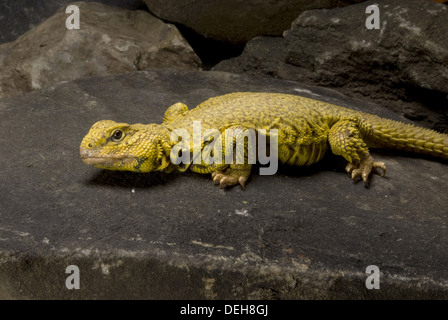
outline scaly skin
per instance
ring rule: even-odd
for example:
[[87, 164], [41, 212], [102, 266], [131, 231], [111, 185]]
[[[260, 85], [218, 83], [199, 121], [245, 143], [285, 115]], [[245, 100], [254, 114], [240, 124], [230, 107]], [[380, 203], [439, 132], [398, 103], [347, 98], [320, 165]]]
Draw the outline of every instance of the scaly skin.
[[[326, 151], [330, 150], [333, 154], [343, 156], [348, 162], [346, 169], [354, 181], [362, 179], [366, 185], [372, 172], [377, 168], [381, 169], [383, 177], [387, 171], [384, 162], [375, 162], [369, 154], [368, 148], [388, 148], [423, 154], [443, 159], [448, 159], [448, 135], [425, 129], [303, 97], [285, 94], [240, 92], [211, 98], [190, 111], [185, 104], [178, 103], [167, 109], [162, 124], [136, 124], [132, 125], [105, 120], [95, 123], [81, 143], [80, 152], [84, 163], [105, 169], [149, 172], [155, 170], [169, 172], [175, 169], [182, 171], [189, 169], [196, 173], [212, 174], [213, 181], [223, 187], [239, 184], [244, 188], [251, 171], [251, 164], [247, 162], [247, 149], [245, 155], [246, 163], [240, 164], [193, 163], [175, 165], [170, 160], [170, 151], [179, 141], [170, 141], [170, 135], [174, 129], [184, 128], [193, 135], [193, 121], [200, 121], [202, 135], [205, 130], [214, 128], [223, 134], [223, 151], [225, 147], [225, 130], [265, 129], [269, 138], [270, 129], [278, 129], [278, 160], [282, 163], [299, 166], [312, 164], [322, 159]], [[193, 140], [189, 147], [193, 151]], [[202, 142], [201, 149], [208, 143]]]

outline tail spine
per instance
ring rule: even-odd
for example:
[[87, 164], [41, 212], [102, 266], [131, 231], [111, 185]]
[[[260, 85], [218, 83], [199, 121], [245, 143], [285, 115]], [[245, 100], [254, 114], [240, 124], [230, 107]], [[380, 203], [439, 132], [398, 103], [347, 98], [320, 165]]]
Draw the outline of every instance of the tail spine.
[[366, 138], [368, 146], [375, 147], [390, 148], [420, 154], [422, 154], [444, 159], [448, 159], [448, 135], [437, 132], [436, 131], [417, 126], [374, 116], [368, 118], [370, 125], [370, 134]]

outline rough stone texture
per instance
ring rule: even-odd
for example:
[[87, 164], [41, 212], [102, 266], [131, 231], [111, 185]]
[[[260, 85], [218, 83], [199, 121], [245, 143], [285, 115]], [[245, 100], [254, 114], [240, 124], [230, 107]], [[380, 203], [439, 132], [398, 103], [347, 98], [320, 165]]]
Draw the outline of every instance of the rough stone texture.
[[[294, 22], [290, 30], [286, 31], [283, 38], [259, 38], [249, 41], [242, 56], [219, 63], [213, 70], [248, 73], [254, 75], [268, 76], [339, 88], [344, 93], [373, 100], [406, 116], [438, 130], [448, 132], [448, 24], [448, 6], [425, 0], [407, 1], [380, 0], [367, 2], [330, 10], [313, 10], [302, 13]], [[367, 6], [375, 3], [379, 5], [381, 26], [379, 30], [368, 30], [365, 26], [365, 21], [368, 16], [365, 12]]]
[[[192, 107], [210, 97], [235, 91], [262, 91], [298, 94], [399, 119], [378, 106], [345, 96], [331, 90], [291, 82], [257, 78], [217, 72], [179, 71], [158, 69], [58, 83], [40, 91], [0, 100], [0, 242], [0, 298], [234, 299], [258, 298], [269, 299], [333, 299], [448, 298], [447, 186], [448, 168], [446, 164], [392, 153], [373, 152], [374, 157], [388, 164], [388, 178], [374, 177], [370, 189], [354, 183], [343, 171], [344, 161], [331, 157], [319, 165], [309, 168], [284, 168], [275, 176], [252, 175], [246, 191], [240, 189], [222, 190], [215, 186], [208, 175], [188, 174], [134, 174], [104, 171], [84, 165], [79, 157], [79, 144], [91, 125], [101, 119], [141, 123], [161, 122], [165, 108], [180, 100]], [[78, 291], [65, 289], [66, 269], [70, 264], [80, 267], [81, 287]], [[381, 270], [380, 290], [367, 290], [365, 269], [370, 265], [377, 265]]]
[[160, 18], [170, 22], [182, 24], [209, 38], [235, 44], [244, 43], [256, 36], [267, 35], [281, 35], [283, 31], [289, 28], [293, 20], [303, 11], [318, 8], [333, 8], [363, 1], [361, 0], [320, 0], [316, 1], [302, 0], [217, 0], [213, 1], [205, 0], [192, 1], [184, 0], [144, 0], [150, 11]]
[[80, 10], [80, 29], [68, 30], [64, 24], [69, 14], [65, 14], [65, 7], [43, 23], [20, 37], [16, 41], [0, 45], [0, 97], [12, 96], [25, 91], [40, 89], [54, 82], [70, 80], [88, 76], [112, 74], [146, 69], [153, 67], [171, 67], [183, 69], [197, 69], [200, 65], [200, 61], [190, 46], [182, 37], [175, 26], [163, 22], [147, 12], [138, 10], [134, 11], [108, 6], [102, 4], [77, 2]]
[[[0, 3], [0, 43], [10, 42], [16, 40], [16, 38], [40, 24], [55, 13], [58, 9], [67, 7], [73, 0], [47, 0], [43, 1], [29, 0], [2, 0]], [[134, 10], [137, 9], [146, 8], [142, 0], [98, 0], [94, 1], [90, 0], [86, 0], [83, 2], [98, 2], [113, 6]]]

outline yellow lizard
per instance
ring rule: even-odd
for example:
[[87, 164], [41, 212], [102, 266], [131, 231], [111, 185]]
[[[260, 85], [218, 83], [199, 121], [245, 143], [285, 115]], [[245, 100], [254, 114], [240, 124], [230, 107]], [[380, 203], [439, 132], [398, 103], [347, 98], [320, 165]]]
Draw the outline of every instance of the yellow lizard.
[[[252, 167], [249, 149], [251, 145], [246, 133], [251, 129], [265, 138], [267, 151], [273, 145], [270, 156], [277, 156], [278, 162], [293, 165], [310, 165], [322, 159], [327, 150], [348, 160], [346, 170], [354, 181], [362, 179], [366, 185], [372, 172], [377, 168], [382, 169], [382, 177], [386, 172], [386, 165], [382, 162], [375, 162], [369, 153], [369, 148], [389, 148], [423, 154], [448, 160], [448, 135], [431, 130], [391, 120], [311, 99], [289, 94], [269, 93], [238, 92], [210, 98], [190, 111], [184, 103], [177, 103], [167, 109], [162, 124], [128, 124], [105, 120], [95, 123], [81, 143], [80, 152], [83, 162], [103, 169], [148, 172], [155, 170], [169, 172], [175, 169], [182, 171], [188, 170], [204, 174], [212, 174], [213, 181], [223, 187], [240, 184], [244, 189]], [[188, 134], [194, 138], [175, 135], [176, 129]], [[198, 126], [201, 140], [198, 145], [194, 137]], [[239, 137], [243, 139], [243, 149], [236, 149]], [[226, 153], [235, 151], [231, 158], [225, 159]], [[204, 153], [207, 148], [207, 154], [215, 160], [208, 161]], [[256, 147], [260, 147], [260, 136], [258, 134]], [[214, 135], [206, 134], [215, 128]], [[239, 155], [243, 161], [235, 160]]]

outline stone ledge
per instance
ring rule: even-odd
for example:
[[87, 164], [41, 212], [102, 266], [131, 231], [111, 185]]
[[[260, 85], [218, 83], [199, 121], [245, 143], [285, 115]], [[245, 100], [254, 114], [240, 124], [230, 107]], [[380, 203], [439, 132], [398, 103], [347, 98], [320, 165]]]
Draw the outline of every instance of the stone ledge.
[[[402, 299], [428, 298], [443, 299], [448, 298], [448, 277], [446, 273], [448, 241], [446, 234], [448, 201], [446, 197], [447, 165], [438, 162], [385, 152], [373, 154], [388, 165], [388, 178], [375, 176], [369, 189], [352, 183], [343, 171], [343, 161], [330, 157], [320, 165], [309, 168], [283, 168], [274, 176], [252, 175], [245, 192], [241, 189], [221, 190], [213, 185], [209, 176], [193, 174], [134, 174], [103, 171], [83, 165], [79, 156], [79, 144], [91, 125], [97, 120], [106, 119], [135, 123], [161, 122], [164, 110], [173, 103], [181, 101], [192, 107], [209, 97], [234, 91], [262, 91], [294, 93], [399, 119], [400, 118], [372, 104], [349, 98], [333, 91], [292, 82], [249, 77], [217, 72], [151, 70], [61, 83], [40, 91], [0, 100], [0, 147], [2, 151], [0, 179], [0, 298], [62, 298], [98, 299], [105, 298], [140, 299]], [[381, 290], [366, 290], [365, 285], [367, 265], [377, 265], [381, 272]], [[78, 265], [81, 275], [81, 289], [68, 291], [65, 286], [67, 265]]]

